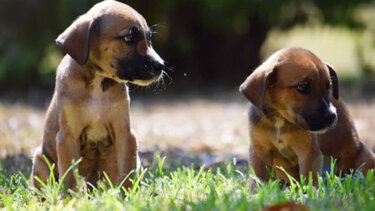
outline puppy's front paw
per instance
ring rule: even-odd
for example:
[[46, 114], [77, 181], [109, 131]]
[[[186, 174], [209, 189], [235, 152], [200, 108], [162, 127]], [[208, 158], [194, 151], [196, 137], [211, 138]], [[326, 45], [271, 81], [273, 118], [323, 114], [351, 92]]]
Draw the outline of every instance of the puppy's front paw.
[[257, 181], [255, 179], [251, 178], [249, 180], [249, 188], [251, 192], [255, 192], [255, 191], [257, 187]]

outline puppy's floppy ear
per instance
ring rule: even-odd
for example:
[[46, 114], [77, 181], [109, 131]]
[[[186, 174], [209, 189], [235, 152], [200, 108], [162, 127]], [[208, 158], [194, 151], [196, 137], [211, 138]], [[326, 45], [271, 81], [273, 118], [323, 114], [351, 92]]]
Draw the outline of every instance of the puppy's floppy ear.
[[336, 73], [334, 69], [330, 64], [326, 63], [327, 68], [328, 66], [331, 82], [332, 82], [333, 96], [336, 100], [339, 98], [339, 93], [338, 82], [338, 78]]
[[70, 55], [78, 64], [82, 65], [86, 63], [88, 59], [89, 55], [91, 35], [95, 24], [97, 23], [96, 19], [86, 15], [83, 15], [75, 21], [61, 34], [60, 34], [56, 40], [56, 43], [65, 53]]
[[271, 74], [274, 71], [275, 67], [270, 67], [265, 69], [264, 67], [260, 66], [249, 76], [247, 78], [241, 85], [239, 90], [250, 102], [260, 110], [263, 110], [264, 106], [265, 100], [266, 89], [269, 83]]

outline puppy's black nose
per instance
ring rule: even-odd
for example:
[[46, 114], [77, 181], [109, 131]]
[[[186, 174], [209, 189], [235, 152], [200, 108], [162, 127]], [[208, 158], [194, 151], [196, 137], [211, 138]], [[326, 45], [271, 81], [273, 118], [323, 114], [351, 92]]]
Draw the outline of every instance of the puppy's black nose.
[[336, 114], [334, 113], [331, 112], [327, 113], [325, 116], [324, 114], [324, 119], [327, 124], [329, 125], [333, 124], [336, 118]]
[[149, 57], [146, 61], [146, 70], [156, 74], [159, 74], [165, 67], [165, 65], [164, 64], [154, 60], [150, 58]]
[[155, 72], [159, 72], [163, 70], [165, 67], [165, 65], [159, 62], [155, 61], [152, 63], [152, 66], [155, 71]]

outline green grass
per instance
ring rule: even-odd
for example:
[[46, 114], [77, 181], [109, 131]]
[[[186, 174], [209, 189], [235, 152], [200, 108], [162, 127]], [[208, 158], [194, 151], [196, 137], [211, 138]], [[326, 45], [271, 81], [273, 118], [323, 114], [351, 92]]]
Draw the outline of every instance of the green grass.
[[[49, 182], [46, 186], [44, 192], [34, 192], [31, 187], [30, 180], [19, 174], [9, 175], [4, 171], [0, 171], [0, 208], [7, 210], [108, 210], [258, 210], [266, 205], [290, 201], [306, 205], [311, 210], [375, 210], [375, 180], [373, 170], [364, 176], [360, 173], [356, 173], [343, 177], [339, 177], [326, 173], [320, 180], [319, 188], [313, 188], [310, 180], [299, 183], [294, 181], [288, 186], [281, 184], [279, 180], [271, 180], [265, 183], [259, 183], [257, 189], [253, 193], [248, 190], [247, 181], [249, 177], [247, 169], [239, 170], [234, 163], [215, 168], [209, 168], [179, 167], [175, 169], [170, 169], [163, 167], [163, 160], [159, 160], [159, 164], [144, 171], [139, 176], [134, 178], [134, 187], [130, 190], [125, 190], [106, 181], [101, 183], [95, 188], [91, 189], [79, 178], [77, 191], [66, 190], [63, 185], [55, 182]], [[47, 199], [42, 201], [42, 196]], [[144, 176], [140, 181], [140, 176]]]

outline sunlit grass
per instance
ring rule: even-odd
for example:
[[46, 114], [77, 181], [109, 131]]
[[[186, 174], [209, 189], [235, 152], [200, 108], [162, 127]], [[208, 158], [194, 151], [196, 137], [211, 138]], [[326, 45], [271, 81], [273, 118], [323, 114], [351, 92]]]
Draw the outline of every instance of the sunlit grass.
[[247, 182], [249, 178], [248, 170], [243, 171], [238, 169], [235, 162], [216, 168], [209, 168], [179, 167], [175, 169], [170, 169], [163, 166], [164, 159], [159, 159], [157, 165], [145, 170], [133, 178], [134, 184], [133, 188], [126, 190], [120, 186], [116, 186], [106, 179], [95, 187], [85, 183], [82, 179], [78, 178], [78, 187], [76, 191], [68, 190], [51, 175], [50, 180], [44, 187], [44, 191], [34, 191], [30, 185], [30, 180], [19, 174], [11, 175], [4, 171], [0, 171], [0, 208], [8, 210], [133, 210], [257, 210], [267, 205], [285, 202], [293, 202], [306, 205], [310, 210], [375, 210], [375, 181], [374, 172], [370, 171], [365, 176], [358, 172], [345, 176], [336, 176], [331, 173], [326, 172], [319, 179], [319, 188], [312, 187], [311, 177], [300, 182], [293, 180], [289, 186], [282, 184], [278, 179], [273, 179], [267, 182], [260, 182], [254, 192], [249, 191]]
[[[77, 177], [78, 187], [76, 191], [69, 191], [51, 175], [50, 181], [46, 183], [42, 192], [34, 191], [31, 187], [31, 179], [20, 174], [11, 174], [0, 170], [0, 208], [7, 210], [149, 210], [258, 210], [263, 206], [290, 201], [306, 205], [310, 210], [375, 210], [375, 181], [374, 172], [370, 171], [368, 175], [353, 172], [352, 175], [338, 177], [332, 174], [325, 173], [319, 181], [320, 187], [316, 188], [312, 187], [311, 180], [293, 181], [289, 187], [276, 180], [271, 180], [264, 183], [260, 182], [256, 190], [252, 193], [248, 188], [249, 170], [241, 168], [234, 163], [211, 168], [192, 166], [180, 166], [170, 165], [171, 160], [180, 161], [167, 153], [167, 160], [160, 159], [154, 162], [151, 167], [142, 172], [143, 180], [139, 177], [132, 178], [136, 184], [131, 190], [126, 190], [105, 180], [94, 187]], [[247, 155], [249, 143], [247, 131], [246, 102], [237, 102], [230, 104], [225, 104], [221, 102], [200, 100], [196, 102], [172, 103], [156, 103], [149, 107], [133, 106], [133, 125], [137, 132], [140, 143], [140, 149], [154, 149], [154, 145], [162, 146], [165, 136], [172, 140], [169, 146], [174, 147], [186, 142], [193, 143], [191, 147], [183, 145], [186, 152], [191, 152], [199, 148], [201, 142], [206, 147], [215, 149], [218, 153], [229, 153], [242, 152]], [[41, 142], [43, 111], [19, 105], [0, 105], [0, 151], [7, 150], [18, 153], [23, 152], [15, 147], [32, 148]], [[374, 102], [364, 103], [348, 104], [361, 137], [370, 147], [374, 145], [372, 132], [374, 127], [373, 118]], [[168, 127], [177, 127], [180, 122], [193, 126], [184, 128], [179, 133], [171, 134]], [[16, 169], [22, 170], [19, 162], [5, 162]], [[28, 130], [35, 130], [33, 137], [27, 134]], [[222, 122], [224, 127], [217, 129], [217, 122]], [[195, 151], [199, 156], [204, 157], [201, 151]], [[229, 142], [223, 142], [228, 135]], [[173, 115], [174, 118], [164, 118]], [[231, 144], [232, 148], [226, 146]]]

